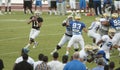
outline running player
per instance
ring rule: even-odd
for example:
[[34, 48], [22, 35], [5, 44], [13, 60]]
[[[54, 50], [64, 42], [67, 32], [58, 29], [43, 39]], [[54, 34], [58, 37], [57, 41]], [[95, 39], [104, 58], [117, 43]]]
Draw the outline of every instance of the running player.
[[38, 42], [35, 41], [35, 38], [39, 35], [41, 26], [42, 26], [43, 18], [38, 16], [41, 14], [39, 12], [35, 12], [35, 16], [31, 16], [29, 21], [28, 24], [32, 23], [32, 28], [29, 36], [30, 36], [29, 38], [29, 42], [26, 46], [25, 48], [28, 48], [33, 42], [34, 44], [33, 48], [35, 48], [37, 46]]

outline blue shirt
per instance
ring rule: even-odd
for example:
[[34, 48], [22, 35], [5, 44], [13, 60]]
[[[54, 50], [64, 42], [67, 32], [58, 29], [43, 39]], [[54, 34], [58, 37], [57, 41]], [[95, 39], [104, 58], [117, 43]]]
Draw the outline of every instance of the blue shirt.
[[63, 70], [86, 70], [86, 69], [85, 65], [81, 62], [77, 60], [73, 60], [69, 62], [68, 62], [65, 66]]
[[117, 32], [119, 32], [120, 30], [120, 17], [116, 18], [118, 19], [110, 19], [109, 24], [110, 22], [110, 26], [114, 28], [116, 31]]
[[82, 34], [82, 29], [86, 27], [84, 23], [77, 21], [72, 21], [74, 22], [70, 22], [70, 26], [72, 27], [72, 31], [73, 35], [78, 35]]

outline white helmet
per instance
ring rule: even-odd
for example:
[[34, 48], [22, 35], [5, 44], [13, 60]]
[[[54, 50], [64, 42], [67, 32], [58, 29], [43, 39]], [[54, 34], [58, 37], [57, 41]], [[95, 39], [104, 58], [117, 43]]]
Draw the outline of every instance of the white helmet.
[[113, 13], [112, 16], [112, 18], [118, 18], [118, 13]]
[[40, 14], [41, 14], [38, 10], [34, 12], [35, 16], [40, 16]]
[[108, 35], [112, 37], [113, 37], [116, 31], [114, 28], [110, 28], [108, 31]]

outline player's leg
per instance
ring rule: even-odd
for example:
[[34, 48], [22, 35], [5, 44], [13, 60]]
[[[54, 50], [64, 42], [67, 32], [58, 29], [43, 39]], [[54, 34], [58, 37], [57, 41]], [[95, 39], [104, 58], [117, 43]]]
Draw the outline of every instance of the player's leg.
[[35, 30], [34, 34], [33, 35], [34, 43], [33, 48], [37, 48], [36, 47], [38, 44], [39, 43], [35, 41], [35, 38], [38, 37], [39, 33], [40, 35], [40, 31], [39, 30]]
[[73, 45], [74, 47], [74, 51], [79, 51], [79, 47], [78, 43], [74, 43]]
[[70, 36], [68, 40], [68, 37], [64, 34], [60, 41], [56, 46], [56, 48], [50, 53], [52, 54], [60, 49], [61, 49], [61, 48], [70, 38]]
[[29, 43], [24, 47], [26, 48], [30, 47], [30, 46], [32, 42], [33, 41], [32, 36], [34, 33], [34, 29], [31, 29], [29, 37]]
[[66, 51], [66, 55], [69, 55], [69, 51], [71, 47], [74, 43], [75, 39], [75, 36], [72, 36], [72, 37], [68, 43]]
[[79, 40], [80, 38], [79, 43], [81, 46], [81, 50], [84, 50], [84, 46], [85, 46], [84, 40], [82, 36], [80, 36]]

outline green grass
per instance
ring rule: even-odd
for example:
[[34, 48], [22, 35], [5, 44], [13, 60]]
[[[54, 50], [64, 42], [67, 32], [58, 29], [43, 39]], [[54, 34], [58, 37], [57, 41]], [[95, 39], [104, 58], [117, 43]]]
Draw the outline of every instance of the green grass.
[[[12, 70], [12, 68], [17, 57], [19, 57], [21, 52], [21, 48], [25, 47], [25, 46], [28, 42], [29, 33], [31, 28], [31, 25], [28, 25], [27, 22], [29, 18], [32, 15], [28, 14], [26, 15], [21, 12], [13, 12], [13, 14], [11, 15], [0, 15], [0, 58], [3, 59], [5, 67], [4, 70]], [[68, 16], [55, 16], [53, 15], [51, 16], [44, 12], [42, 16], [44, 20], [39, 37], [38, 36], [36, 40], [39, 42], [39, 46], [38, 44], [37, 48], [33, 49], [31, 45], [29, 55], [36, 61], [37, 61], [37, 57], [39, 53], [42, 53], [48, 56], [50, 61], [51, 59], [52, 61], [52, 55], [51, 57], [50, 53], [55, 47], [61, 38], [65, 31], [65, 28], [61, 26], [62, 21]], [[85, 26], [89, 27], [91, 23], [94, 19], [96, 17], [87, 17], [83, 15], [82, 16], [81, 22], [82, 21], [87, 25]], [[112, 55], [111, 60], [116, 62], [116, 67], [120, 66], [119, 61], [120, 61], [120, 57], [116, 56], [118, 55], [118, 51], [115, 50]], [[63, 54], [64, 56], [66, 49], [66, 45], [68, 44], [65, 44], [61, 50], [59, 50], [60, 55], [59, 59], [61, 62], [61, 58]], [[86, 33], [83, 33], [83, 36], [86, 44], [90, 44], [92, 40], [88, 37]], [[95, 63], [87, 63], [87, 66], [91, 68], [95, 66]], [[71, 48], [70, 55], [70, 57], [73, 53], [73, 50]]]

